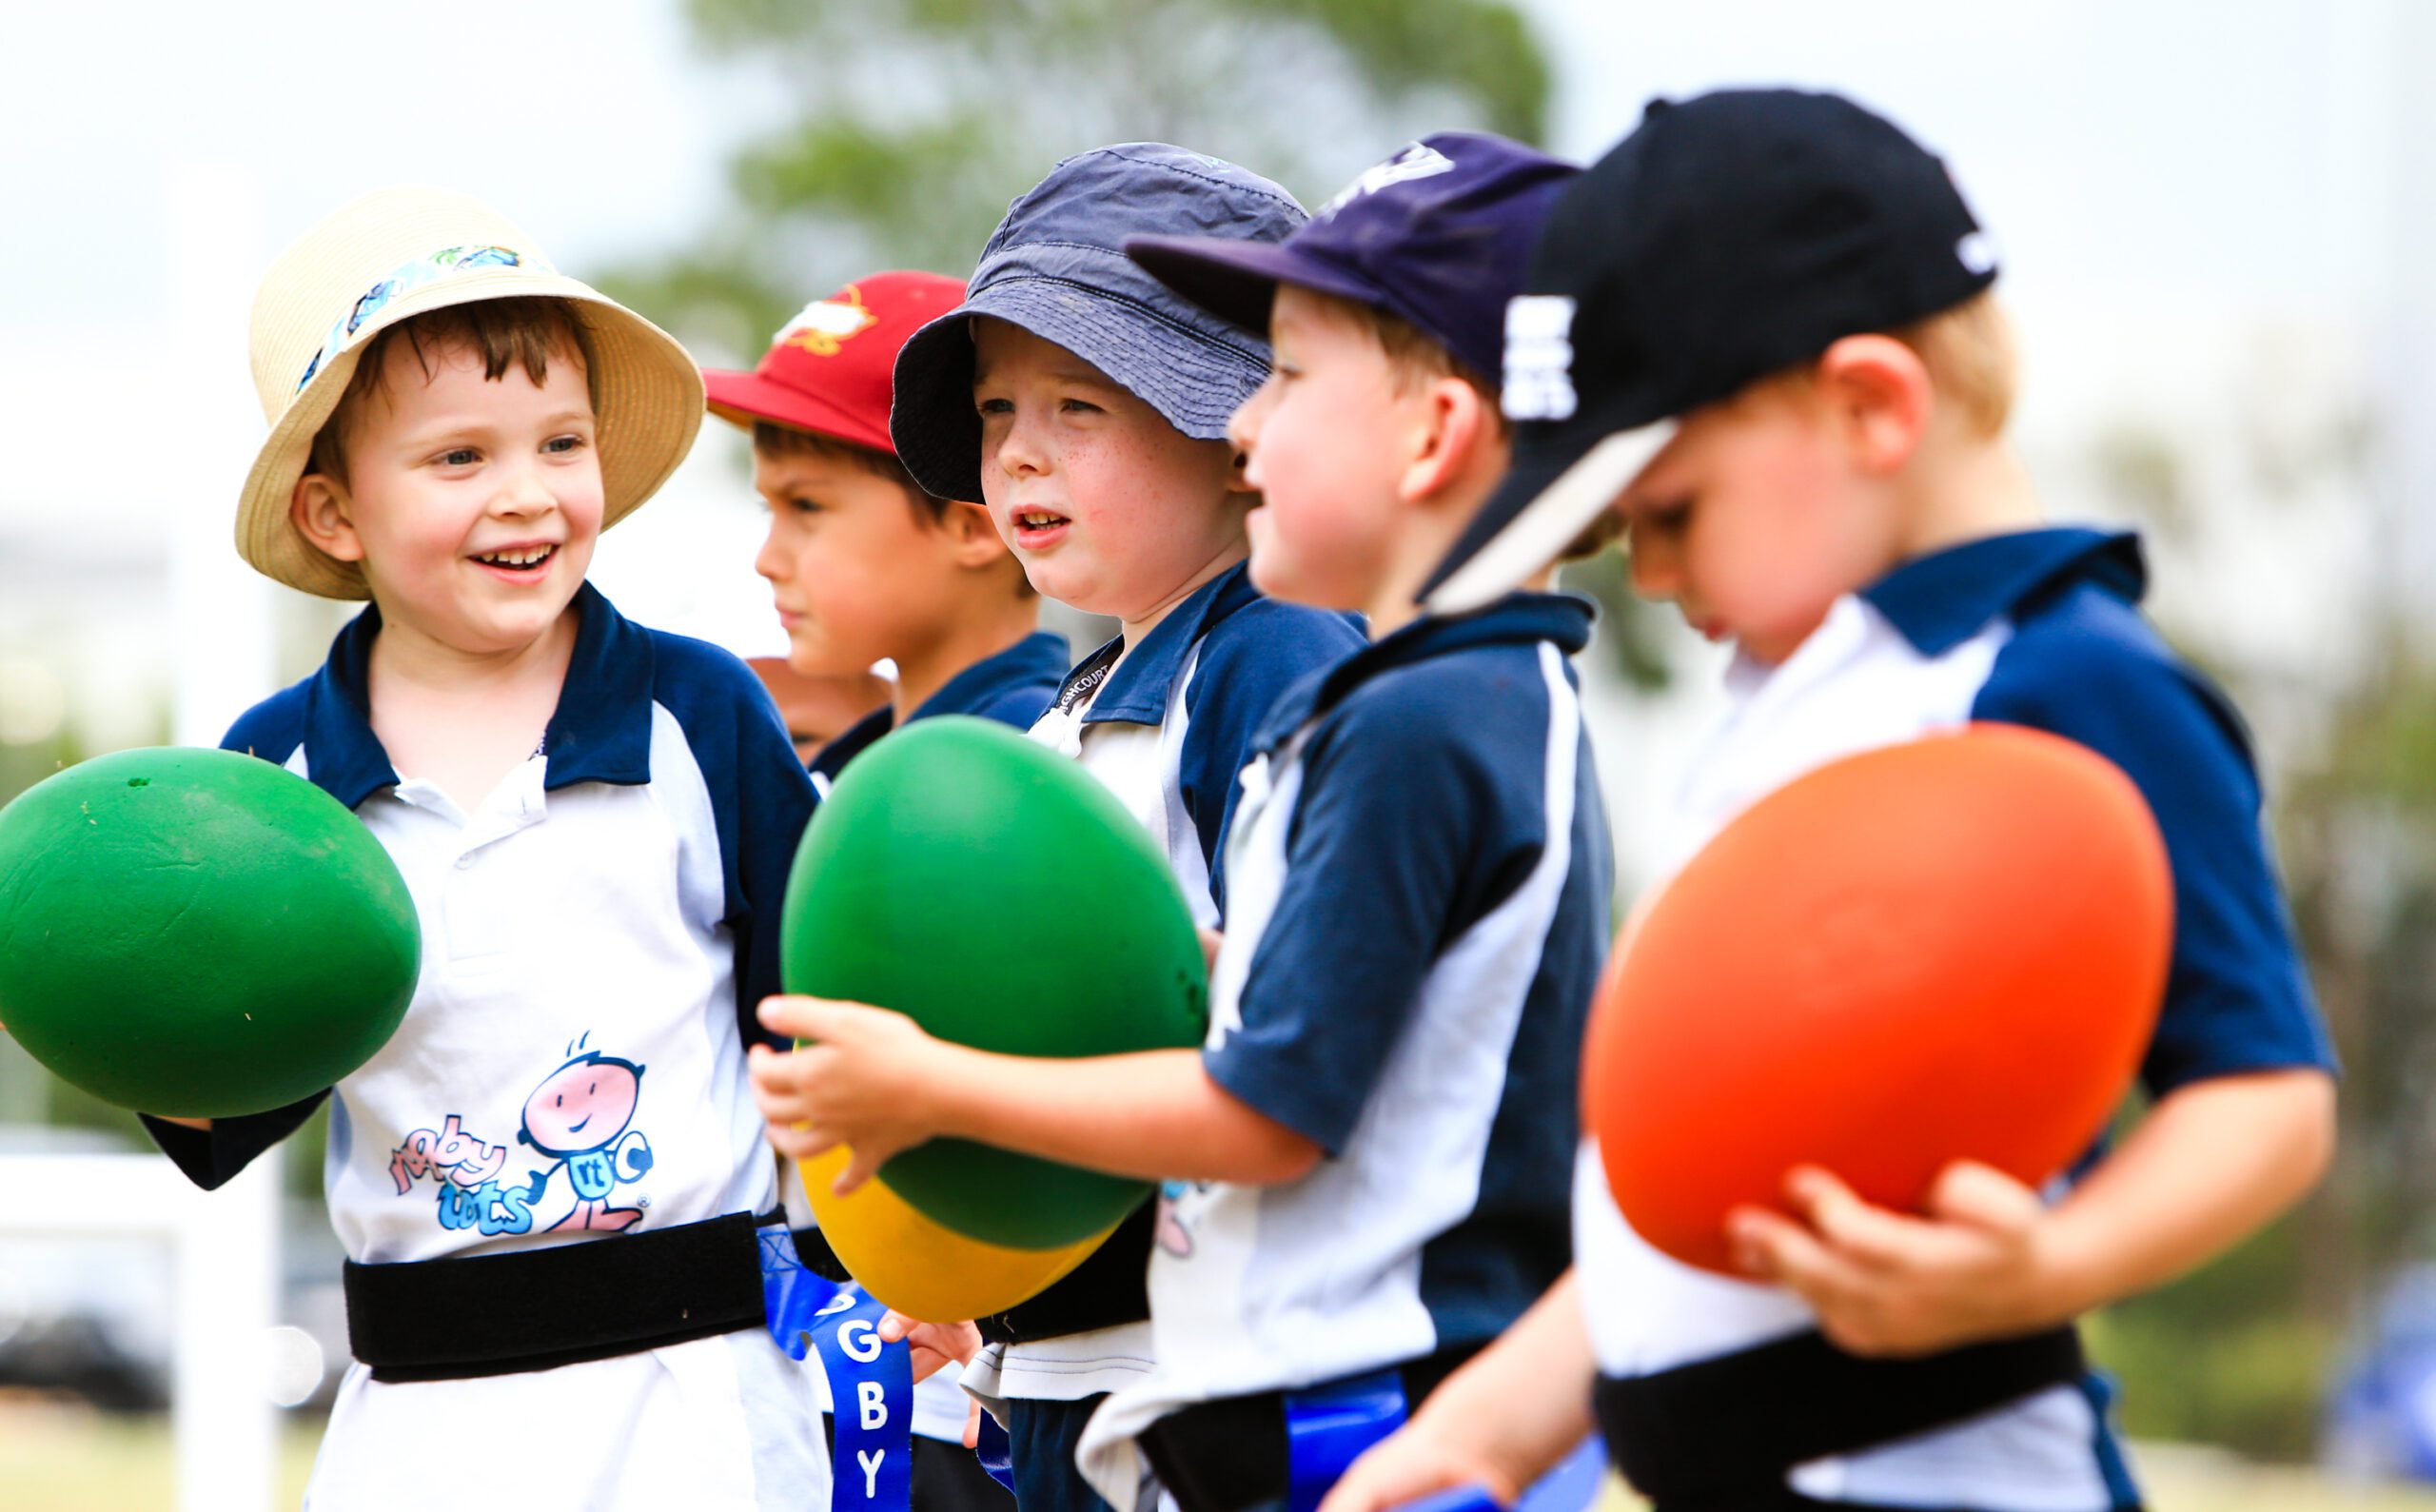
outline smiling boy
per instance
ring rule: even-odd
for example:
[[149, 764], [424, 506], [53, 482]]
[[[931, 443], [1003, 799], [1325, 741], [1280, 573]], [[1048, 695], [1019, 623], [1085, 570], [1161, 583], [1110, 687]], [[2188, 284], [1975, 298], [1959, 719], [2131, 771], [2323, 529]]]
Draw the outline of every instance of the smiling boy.
[[314, 675], [246, 713], [223, 744], [286, 765], [353, 810], [396, 861], [416, 899], [422, 972], [401, 1029], [374, 1057], [330, 1090], [264, 1115], [147, 1126], [187, 1175], [213, 1188], [332, 1099], [324, 1191], [343, 1246], [351, 1352], [307, 1494], [308, 1506], [387, 1509], [465, 1504], [467, 1463], [429, 1445], [432, 1423], [503, 1423], [544, 1452], [481, 1454], [478, 1495], [488, 1504], [753, 1509], [828, 1486], [813, 1378], [763, 1330], [756, 1216], [776, 1208], [775, 1173], [745, 1091], [751, 1005], [776, 986], [777, 903], [813, 795], [765, 693], [725, 652], [628, 623], [583, 579], [600, 532], [644, 501], [682, 459], [701, 417], [699, 375], [672, 339], [550, 266], [521, 231], [475, 201], [407, 187], [358, 200], [306, 234], [272, 266], [255, 302], [252, 368], [272, 428], [241, 495], [237, 542], [249, 562], [277, 580], [327, 598], [370, 600]]

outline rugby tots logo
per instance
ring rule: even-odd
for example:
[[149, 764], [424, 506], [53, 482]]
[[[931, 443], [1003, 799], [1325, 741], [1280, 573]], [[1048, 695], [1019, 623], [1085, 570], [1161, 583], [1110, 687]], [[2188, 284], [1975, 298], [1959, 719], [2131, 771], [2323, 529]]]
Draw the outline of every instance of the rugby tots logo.
[[1519, 421], [1562, 421], [1573, 417], [1579, 401], [1569, 373], [1574, 354], [1570, 334], [1577, 304], [1570, 296], [1524, 295], [1511, 299], [1506, 311], [1503, 406], [1507, 418]]
[[864, 304], [855, 286], [850, 285], [836, 295], [811, 303], [784, 324], [776, 341], [823, 357], [835, 356], [844, 343], [877, 322]]

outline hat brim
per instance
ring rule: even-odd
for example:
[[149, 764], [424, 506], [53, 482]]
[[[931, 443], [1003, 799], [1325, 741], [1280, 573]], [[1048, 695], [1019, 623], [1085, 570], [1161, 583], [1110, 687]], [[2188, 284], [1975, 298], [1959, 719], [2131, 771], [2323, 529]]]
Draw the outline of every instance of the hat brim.
[[757, 422], [766, 422], [885, 453], [894, 452], [888, 431], [874, 427], [824, 397], [781, 384], [756, 373], [706, 369], [703, 374], [708, 411], [721, 419], [749, 428]]
[[651, 497], [686, 458], [706, 411], [701, 373], [680, 344], [661, 329], [574, 279], [516, 267], [444, 279], [399, 296], [368, 321], [347, 346], [324, 363], [278, 418], [247, 474], [236, 516], [236, 545], [246, 560], [267, 576], [307, 593], [337, 599], [365, 599], [370, 594], [359, 565], [333, 559], [307, 540], [292, 522], [289, 506], [315, 437], [335, 411], [372, 336], [417, 314], [478, 301], [516, 297], [553, 297], [566, 300], [581, 324], [590, 352], [590, 373], [604, 503], [602, 529], [615, 524]]
[[973, 348], [968, 321], [975, 315], [1001, 319], [1079, 356], [1160, 414], [1177, 431], [1195, 440], [1224, 440], [1231, 414], [1267, 378], [1267, 357], [1224, 344], [1141, 304], [1065, 280], [1025, 275], [992, 284], [915, 332], [900, 351], [894, 370], [891, 433], [895, 452], [916, 481], [936, 497], [981, 501], [981, 425], [972, 402]]
[[1489, 603], [1551, 565], [1673, 439], [1678, 422], [1665, 419], [1607, 433], [1578, 454], [1553, 449], [1542, 457], [1517, 459], [1517, 464], [1424, 585], [1419, 601], [1429, 613], [1462, 614]]
[[1277, 285], [1290, 285], [1371, 306], [1385, 307], [1385, 295], [1368, 283], [1296, 249], [1288, 243], [1256, 243], [1229, 238], [1176, 237], [1134, 237], [1124, 242], [1126, 254], [1180, 296], [1228, 322], [1267, 336]]

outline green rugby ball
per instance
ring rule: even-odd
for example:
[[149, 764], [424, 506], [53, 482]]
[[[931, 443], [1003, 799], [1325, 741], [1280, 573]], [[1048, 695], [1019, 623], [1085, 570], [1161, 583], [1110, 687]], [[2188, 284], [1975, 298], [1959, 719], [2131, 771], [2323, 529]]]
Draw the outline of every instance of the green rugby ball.
[[[946, 715], [916, 722], [874, 745], [845, 771], [806, 832], [793, 868], [782, 917], [781, 975], [788, 992], [872, 1004], [906, 1012], [935, 1037], [990, 1051], [1031, 1057], [1081, 1057], [1200, 1045], [1207, 1028], [1208, 972], [1189, 910], [1161, 849], [1107, 788], [1079, 765], [999, 723]], [[880, 1180], [928, 1218], [972, 1240], [1017, 1248], [1045, 1249], [1101, 1235], [1149, 1195], [1151, 1185], [948, 1137], [899, 1153], [880, 1168]]]
[[144, 748], [93, 758], [45, 779], [0, 810], [0, 1023], [43, 1066], [88, 1092], [122, 1107], [173, 1116], [227, 1117], [278, 1108], [327, 1088], [376, 1053], [401, 1022], [417, 982], [421, 944], [413, 898], [389, 855], [351, 812], [304, 779], [256, 756], [199, 748]]

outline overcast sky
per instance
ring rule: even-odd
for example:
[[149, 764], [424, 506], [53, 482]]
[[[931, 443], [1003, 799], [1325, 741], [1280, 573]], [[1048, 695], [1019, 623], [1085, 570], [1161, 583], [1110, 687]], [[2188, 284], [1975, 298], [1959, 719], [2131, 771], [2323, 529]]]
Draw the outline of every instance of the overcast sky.
[[[244, 371], [244, 318], [253, 283], [276, 248], [353, 193], [403, 179], [445, 183], [500, 205], [576, 275], [683, 240], [720, 200], [724, 151], [778, 115], [778, 83], [692, 52], [674, 0], [529, 0], [418, 10], [300, 0], [82, 6], [0, 0], [10, 68], [0, 97], [0, 654], [45, 583], [156, 571], [180, 522], [216, 540], [262, 422]], [[2065, 426], [2128, 394], [2166, 404], [2218, 358], [2210, 344], [2262, 320], [2371, 335], [2426, 320], [2418, 259], [2436, 203], [2398, 192], [2429, 177], [2410, 144], [2434, 137], [2412, 59], [2436, 60], [2436, 23], [2409, 0], [2037, 0], [2013, 5], [1925, 0], [1526, 1], [1561, 71], [1554, 146], [1592, 157], [1631, 126], [1650, 94], [1756, 81], [1833, 84], [1884, 108], [1945, 154], [2007, 254], [2006, 288], [2032, 331], [2033, 415]], [[669, 498], [725, 503], [658, 505], [603, 541], [603, 578], [697, 552], [728, 564], [724, 601], [754, 590], [734, 545], [756, 527], [734, 501], [733, 441], [717, 432]], [[2135, 318], [2150, 332], [2182, 324], [2196, 344], [2110, 339]], [[2368, 365], [2406, 376], [2423, 364], [2371, 355]], [[852, 270], [813, 269], [808, 290]]]

